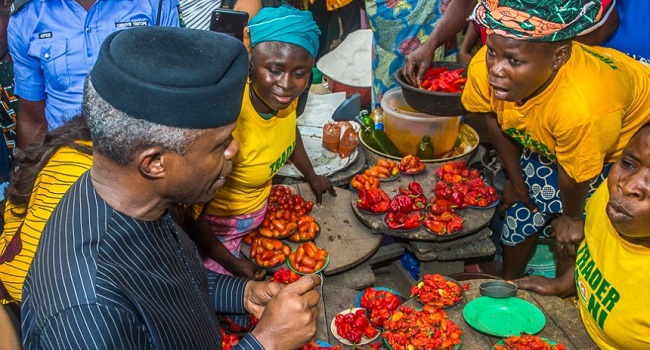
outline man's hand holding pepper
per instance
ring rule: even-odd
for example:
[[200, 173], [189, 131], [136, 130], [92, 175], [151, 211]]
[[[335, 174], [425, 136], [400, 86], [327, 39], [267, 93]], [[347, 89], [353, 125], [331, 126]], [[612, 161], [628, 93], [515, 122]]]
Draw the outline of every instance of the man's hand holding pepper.
[[317, 275], [302, 276], [298, 281], [283, 287], [277, 284], [281, 289], [268, 301], [258, 324], [252, 333], [266, 350], [283, 349], [296, 349], [311, 340], [314, 336], [317, 329], [318, 303], [320, 295], [316, 289], [321, 283], [321, 278]]

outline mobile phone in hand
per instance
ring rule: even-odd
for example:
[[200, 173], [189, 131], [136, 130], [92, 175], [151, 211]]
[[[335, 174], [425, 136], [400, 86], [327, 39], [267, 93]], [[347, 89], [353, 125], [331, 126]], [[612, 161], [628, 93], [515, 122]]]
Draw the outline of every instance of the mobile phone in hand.
[[247, 24], [248, 20], [248, 13], [246, 12], [220, 8], [213, 11], [211, 15], [210, 30], [230, 35], [235, 37], [241, 41], [243, 41], [243, 31]]

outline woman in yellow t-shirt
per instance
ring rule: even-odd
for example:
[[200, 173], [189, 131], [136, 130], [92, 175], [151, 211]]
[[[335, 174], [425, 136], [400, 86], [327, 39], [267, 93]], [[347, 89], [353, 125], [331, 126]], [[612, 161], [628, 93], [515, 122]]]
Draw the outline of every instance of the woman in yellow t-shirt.
[[[317, 198], [317, 202], [321, 202], [322, 194], [327, 191], [335, 195], [331, 182], [325, 177], [316, 174], [306, 153], [296, 122], [296, 111], [297, 99], [307, 87], [318, 46], [319, 30], [308, 11], [301, 11], [288, 6], [275, 7], [264, 7], [249, 22], [251, 49], [251, 68], [249, 81], [245, 89], [241, 112], [233, 136], [239, 143], [239, 151], [233, 161], [233, 168], [213, 200], [205, 206], [202, 217], [197, 222], [199, 229], [192, 236], [203, 253], [205, 266], [213, 271], [261, 280], [265, 275], [249, 261], [239, 258], [241, 238], [261, 224], [266, 212], [267, 199], [271, 190], [272, 178], [288, 159], [301, 171]], [[216, 237], [224, 244], [219, 244]]]
[[92, 153], [89, 129], [84, 118], [77, 116], [61, 127], [53, 130], [46, 135], [42, 142], [31, 145], [18, 156], [16, 162], [16, 169], [12, 175], [10, 184], [7, 190], [7, 201], [4, 214], [5, 225], [0, 237], [0, 304], [21, 303], [23, 282], [38, 246], [43, 228], [59, 201], [79, 176], [89, 169], [92, 163]]
[[585, 238], [577, 252], [576, 260], [571, 262], [573, 267], [553, 280], [538, 276], [531, 276], [515, 281], [520, 288], [530, 289], [542, 294], [563, 296], [577, 293], [582, 320], [590, 336], [601, 349], [647, 349], [650, 343], [650, 324], [648, 320], [647, 311], [650, 306], [650, 295], [647, 291], [650, 286], [645, 268], [650, 258], [650, 124], [645, 124], [632, 138], [619, 160], [612, 166], [607, 181], [602, 184], [589, 200], [586, 209]]
[[470, 17], [488, 30], [486, 45], [473, 58], [468, 69], [468, 81], [462, 96], [463, 105], [470, 112], [487, 114], [488, 129], [508, 178], [503, 190], [503, 204], [500, 211], [505, 214], [501, 237], [503, 248], [503, 278], [510, 279], [521, 277], [540, 235], [555, 237], [559, 257], [557, 270], [560, 275], [567, 267], [566, 257], [573, 256], [584, 235], [583, 211], [587, 197], [607, 175], [610, 164], [620, 157], [623, 149], [634, 132], [650, 118], [650, 68], [613, 49], [587, 46], [571, 41], [576, 36], [594, 29], [594, 23], [603, 23], [603, 18], [611, 7], [611, 1], [563, 0], [547, 0], [534, 2], [519, 0], [483, 0], [477, 6]]

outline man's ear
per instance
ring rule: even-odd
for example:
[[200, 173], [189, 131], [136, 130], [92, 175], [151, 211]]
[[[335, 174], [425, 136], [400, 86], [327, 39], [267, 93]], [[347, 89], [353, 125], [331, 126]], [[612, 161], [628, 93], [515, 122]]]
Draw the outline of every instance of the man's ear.
[[150, 147], [142, 151], [137, 154], [135, 160], [138, 165], [139, 170], [142, 175], [149, 178], [161, 178], [165, 176], [165, 170], [167, 157], [168, 153], [164, 152], [162, 148], [158, 146], [154, 147]]

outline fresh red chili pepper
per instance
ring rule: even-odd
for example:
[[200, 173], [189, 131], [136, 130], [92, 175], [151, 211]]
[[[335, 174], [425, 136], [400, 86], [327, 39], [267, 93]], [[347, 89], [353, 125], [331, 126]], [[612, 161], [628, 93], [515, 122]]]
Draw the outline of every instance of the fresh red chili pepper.
[[[377, 330], [371, 326], [366, 316], [366, 309], [359, 309], [354, 312], [350, 312], [344, 315], [339, 313], [335, 318], [336, 331], [338, 335], [348, 340], [354, 344], [359, 344], [365, 335], [372, 335], [373, 338], [377, 334]], [[368, 329], [369, 326], [372, 330]]]
[[494, 350], [565, 350], [565, 346], [559, 343], [552, 345], [547, 341], [538, 336], [532, 335], [523, 335], [519, 336], [511, 336], [503, 340], [504, 345], [498, 344], [494, 345]]
[[426, 219], [425, 218], [422, 222], [422, 223], [425, 227], [437, 234], [441, 235], [447, 233], [446, 226], [447, 225], [443, 222]]
[[424, 304], [433, 307], [437, 307], [450, 306], [460, 301], [462, 295], [461, 288], [458, 284], [447, 280], [442, 276], [438, 274], [425, 274], [422, 281], [418, 282], [416, 286], [417, 290], [411, 289], [413, 295], [418, 297], [419, 301]]
[[424, 193], [422, 186], [417, 182], [415, 181], [413, 181], [408, 184], [408, 189], [412, 194], [416, 194], [420, 195]]
[[402, 305], [385, 325], [385, 329], [383, 335], [386, 340], [394, 350], [421, 349], [437, 349], [450, 350], [460, 343], [460, 338], [463, 332], [454, 322], [450, 320], [444, 310], [427, 306], [425, 306], [419, 311]]
[[416, 228], [420, 226], [421, 213], [417, 212], [408, 213], [403, 225], [403, 229], [412, 229]]
[[388, 214], [386, 214], [385, 221], [389, 229], [393, 230], [400, 229], [404, 227], [403, 219], [401, 218], [406, 214], [403, 214], [399, 212], [390, 212], [390, 210]]
[[362, 189], [358, 190], [358, 194], [359, 198], [357, 202], [358, 209], [367, 210], [378, 213], [384, 212], [388, 209], [388, 205], [390, 202], [388, 195], [382, 190], [378, 188], [370, 188], [366, 189]]
[[420, 195], [412, 199], [413, 204], [412, 205], [412, 211], [419, 211], [427, 207], [427, 202], [428, 202], [425, 196], [424, 195]]
[[423, 75], [423, 80], [429, 80], [436, 77], [441, 73], [447, 71], [447, 67], [430, 67], [430, 68], [426, 70], [424, 76]]
[[443, 181], [438, 181], [434, 187], [434, 195], [435, 195], [437, 199], [445, 199], [449, 200], [450, 197], [453, 191], [452, 187], [451, 187], [446, 183]]
[[463, 229], [463, 222], [462, 218], [456, 215], [452, 221], [447, 223], [447, 232], [449, 233], [453, 233], [459, 231]]
[[436, 199], [436, 201], [432, 203], [432, 205], [430, 209], [430, 212], [434, 214], [438, 214], [438, 215], [448, 211], [451, 211], [451, 204], [448, 200], [444, 199]]
[[400, 193], [394, 197], [389, 205], [389, 212], [396, 212], [407, 213], [412, 210], [412, 199], [407, 195]]
[[221, 334], [222, 344], [221, 348], [224, 350], [229, 350], [233, 348], [238, 343], [239, 339], [236, 335], [232, 334], [227, 334], [222, 328], [221, 330]]

